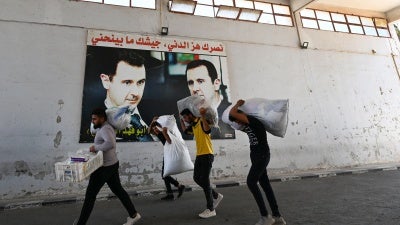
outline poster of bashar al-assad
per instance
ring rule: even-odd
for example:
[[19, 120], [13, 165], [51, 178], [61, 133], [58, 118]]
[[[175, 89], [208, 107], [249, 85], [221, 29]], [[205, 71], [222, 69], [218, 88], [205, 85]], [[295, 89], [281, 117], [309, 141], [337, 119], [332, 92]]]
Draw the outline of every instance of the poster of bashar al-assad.
[[[224, 45], [218, 42], [180, 39], [174, 39], [166, 37], [130, 34], [125, 34], [107, 31], [88, 30], [86, 62], [83, 93], [81, 127], [80, 134], [80, 142], [93, 142], [95, 129], [91, 123], [91, 111], [95, 108], [116, 109], [116, 117], [128, 119], [129, 127], [122, 129], [117, 129], [117, 141], [130, 142], [137, 142], [154, 141], [155, 137], [149, 134], [149, 126], [154, 116], [169, 115], [174, 115], [179, 123], [179, 114], [176, 101], [192, 95], [198, 95], [205, 99], [218, 113], [218, 127], [213, 128], [211, 135], [213, 139], [231, 139], [235, 138], [234, 130], [228, 125], [222, 122], [221, 118], [224, 110], [231, 104], [226, 54]], [[192, 139], [192, 137], [183, 135], [185, 139]]]

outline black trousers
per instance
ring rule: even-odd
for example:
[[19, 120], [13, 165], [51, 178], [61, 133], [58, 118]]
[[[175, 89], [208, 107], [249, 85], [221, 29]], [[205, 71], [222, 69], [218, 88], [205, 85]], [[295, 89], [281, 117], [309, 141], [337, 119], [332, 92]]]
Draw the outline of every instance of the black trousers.
[[270, 160], [270, 155], [269, 151], [259, 150], [251, 151], [250, 156], [252, 164], [247, 178], [247, 185], [254, 197], [258, 206], [261, 216], [267, 216], [268, 212], [261, 192], [257, 184], [258, 183], [260, 184], [265, 193], [270, 206], [272, 211], [272, 216], [280, 216], [276, 199], [270, 183], [266, 168]]
[[118, 167], [119, 169], [119, 161], [113, 165], [104, 167], [101, 167], [91, 174], [85, 196], [85, 198], [79, 219], [77, 225], [85, 225], [91, 213], [95, 203], [96, 197], [102, 187], [107, 183], [112, 192], [117, 196], [124, 206], [128, 213], [130, 217], [136, 214], [136, 210], [129, 196], [122, 186], [120, 181]]
[[193, 178], [196, 183], [202, 188], [205, 194], [207, 205], [206, 207], [212, 211], [214, 209], [213, 206], [213, 197], [214, 199], [218, 198], [218, 193], [214, 191], [211, 187], [210, 182], [210, 174], [212, 166], [212, 164], [214, 160], [214, 155], [210, 154], [206, 154], [208, 155], [201, 155], [196, 157], [194, 167], [194, 171]]
[[161, 172], [162, 179], [163, 179], [167, 190], [167, 194], [171, 194], [173, 193], [171, 185], [172, 184], [176, 187], [180, 186], [179, 185], [179, 182], [175, 179], [170, 176], [163, 177], [164, 171], [164, 162], [163, 160], [162, 173]]

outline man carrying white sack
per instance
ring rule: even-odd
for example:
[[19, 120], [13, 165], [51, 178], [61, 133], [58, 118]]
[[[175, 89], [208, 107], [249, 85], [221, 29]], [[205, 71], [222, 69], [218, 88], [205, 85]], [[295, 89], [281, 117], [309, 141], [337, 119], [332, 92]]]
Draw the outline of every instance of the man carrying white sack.
[[[164, 169], [165, 161], [164, 163], [164, 158], [163, 156], [162, 174], [162, 178], [164, 181], [166, 188], [166, 196], [162, 197], [161, 200], [174, 200], [175, 198], [172, 189], [171, 184], [178, 188], [178, 196], [176, 197], [180, 198], [185, 190], [185, 186], [181, 184], [175, 179], [171, 176], [170, 175], [166, 176], [164, 176]], [[172, 140], [169, 134], [168, 133], [168, 128], [166, 127], [162, 127], [162, 125], [156, 120], [160, 118], [156, 116], [157, 117], [154, 117], [152, 122], [150, 125], [150, 133], [156, 136], [160, 140], [164, 147], [166, 143], [171, 144], [172, 144]]]
[[[237, 109], [244, 104], [245, 100], [239, 100], [231, 109], [229, 113], [229, 120], [242, 125], [241, 131], [245, 132], [248, 135], [250, 144], [250, 158], [252, 164], [247, 179], [247, 185], [254, 197], [258, 206], [262, 218], [254, 225], [265, 225], [286, 224], [286, 223], [279, 211], [276, 199], [268, 177], [266, 168], [270, 160], [270, 151], [267, 139], [266, 131], [263, 124], [259, 120], [252, 116], [245, 114], [241, 110]], [[272, 217], [268, 215], [268, 213], [262, 194], [257, 183], [259, 183], [264, 191], [272, 211]]]
[[90, 152], [103, 151], [103, 166], [98, 169], [91, 174], [85, 196], [85, 199], [77, 225], [85, 225], [90, 215], [95, 203], [96, 197], [103, 185], [107, 183], [112, 192], [117, 196], [124, 206], [128, 213], [127, 222], [123, 225], [133, 225], [142, 217], [137, 212], [129, 196], [122, 186], [120, 181], [118, 167], [119, 169], [119, 162], [116, 153], [116, 134], [114, 129], [107, 121], [107, 117], [104, 109], [95, 109], [92, 113], [92, 122], [95, 129], [99, 128], [94, 139], [94, 145], [90, 146]]
[[[181, 110], [180, 115], [184, 118], [181, 121], [181, 126], [185, 133], [189, 134], [193, 134], [195, 138], [197, 151], [196, 156], [194, 167], [194, 171], [193, 178], [196, 183], [203, 189], [206, 199], [207, 203], [206, 208], [203, 212], [198, 215], [202, 218], [207, 218], [211, 217], [216, 216], [216, 211], [215, 209], [219, 204], [223, 197], [223, 195], [215, 191], [211, 188], [210, 181], [210, 174], [212, 166], [214, 159], [214, 152], [212, 147], [211, 138], [211, 128], [206, 118], [206, 109], [200, 107], [200, 113], [201, 117], [195, 117], [191, 111], [188, 108]], [[186, 127], [185, 122], [192, 124], [188, 127]]]

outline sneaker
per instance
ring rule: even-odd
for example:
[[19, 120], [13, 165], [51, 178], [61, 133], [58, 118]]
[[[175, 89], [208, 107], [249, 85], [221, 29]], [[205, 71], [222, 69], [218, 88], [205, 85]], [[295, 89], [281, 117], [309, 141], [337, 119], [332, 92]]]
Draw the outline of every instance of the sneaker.
[[200, 212], [199, 217], [204, 218], [209, 218], [217, 215], [216, 214], [215, 208], [213, 211], [212, 211], [208, 209], [204, 210], [201, 214]]
[[131, 217], [127, 217], [127, 222], [122, 225], [132, 225], [134, 224], [141, 219], [141, 216], [138, 212], [134, 218]]
[[180, 185], [178, 188], [178, 194], [177, 198], [180, 198], [184, 192], [185, 188], [185, 185]]
[[214, 209], [218, 207], [219, 204], [223, 198], [223, 195], [219, 193], [218, 192], [218, 196], [216, 200], [215, 198], [213, 204]]
[[273, 218], [275, 221], [274, 225], [286, 225], [286, 222], [283, 217], [279, 216], [281, 217], [273, 217]]
[[161, 200], [167, 201], [174, 200], [174, 195], [172, 194], [167, 194], [166, 196], [161, 198]]
[[259, 218], [261, 219], [254, 225], [273, 225], [275, 221], [269, 214], [268, 217], [262, 216], [264, 217]]

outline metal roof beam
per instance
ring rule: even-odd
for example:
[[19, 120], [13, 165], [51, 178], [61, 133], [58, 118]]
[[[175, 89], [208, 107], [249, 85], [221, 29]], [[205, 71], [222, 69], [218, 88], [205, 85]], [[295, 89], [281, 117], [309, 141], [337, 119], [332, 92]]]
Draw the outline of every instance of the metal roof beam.
[[400, 20], [400, 5], [390, 10], [385, 13], [386, 15], [386, 17], [389, 23], [392, 22], [399, 20]]
[[315, 0], [290, 0], [290, 5], [293, 12], [297, 12], [301, 10], [306, 7], [313, 2], [317, 1]]

